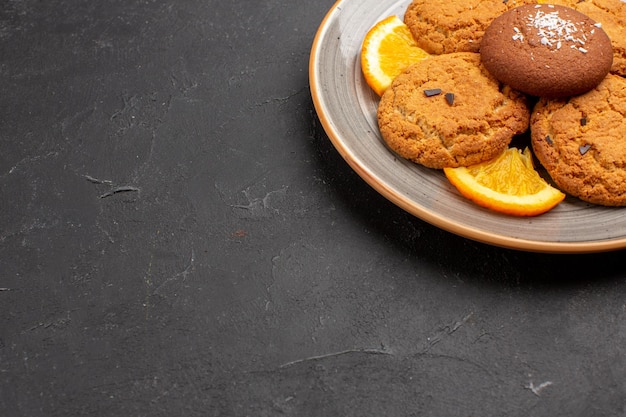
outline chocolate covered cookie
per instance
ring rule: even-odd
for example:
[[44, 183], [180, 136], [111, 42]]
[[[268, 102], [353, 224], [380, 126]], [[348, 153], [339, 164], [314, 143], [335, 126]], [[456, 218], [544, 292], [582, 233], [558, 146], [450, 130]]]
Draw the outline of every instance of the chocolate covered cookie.
[[613, 59], [613, 51], [610, 39], [599, 24], [587, 16], [565, 5], [526, 5], [515, 8], [496, 18], [486, 30], [482, 39], [480, 53], [483, 64], [500, 81], [530, 95], [552, 98], [571, 96], [584, 93], [598, 85], [611, 70]]
[[549, 3], [559, 4], [571, 7], [585, 14], [600, 24], [611, 40], [613, 51], [613, 64], [611, 68], [611, 72], [619, 75], [626, 76], [626, 1], [622, 0], [550, 0]]
[[390, 148], [402, 157], [431, 168], [468, 166], [492, 159], [506, 149], [514, 136], [528, 130], [530, 113], [526, 96], [499, 83], [481, 64], [479, 54], [462, 52], [433, 56], [412, 65], [395, 79], [383, 95], [378, 108], [378, 123], [382, 137]]

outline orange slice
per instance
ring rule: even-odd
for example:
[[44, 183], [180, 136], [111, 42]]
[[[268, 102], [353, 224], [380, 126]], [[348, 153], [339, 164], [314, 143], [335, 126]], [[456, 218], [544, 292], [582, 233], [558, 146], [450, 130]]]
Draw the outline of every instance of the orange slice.
[[477, 204], [495, 211], [518, 216], [534, 216], [548, 211], [557, 205], [565, 198], [565, 194], [548, 184], [538, 173], [534, 168], [530, 151], [527, 147], [523, 152], [519, 149], [513, 147], [508, 149], [499, 156], [489, 161], [467, 167], [444, 168], [445, 175], [461, 194]]
[[418, 47], [409, 29], [400, 18], [394, 15], [379, 22], [369, 30], [365, 37], [361, 51], [361, 65], [363, 74], [368, 85], [380, 96], [390, 86], [393, 79], [411, 64], [428, 57], [428, 53]]

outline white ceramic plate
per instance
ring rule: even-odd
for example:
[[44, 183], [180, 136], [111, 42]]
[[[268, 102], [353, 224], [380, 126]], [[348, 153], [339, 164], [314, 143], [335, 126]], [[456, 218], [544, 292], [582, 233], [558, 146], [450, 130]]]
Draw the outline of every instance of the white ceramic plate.
[[386, 147], [378, 131], [376, 116], [378, 98], [365, 83], [360, 68], [360, 47], [365, 34], [379, 20], [394, 14], [402, 18], [410, 0], [339, 0], [330, 10], [319, 28], [312, 47], [309, 70], [311, 91], [316, 111], [327, 134], [340, 154], [362, 178], [381, 194], [406, 211], [438, 227], [467, 238], [499, 246], [528, 251], [563, 253], [599, 252], [626, 248], [626, 209], [595, 206], [570, 197], [548, 213], [533, 218], [522, 218], [504, 215], [479, 207], [462, 197], [447, 180], [442, 171], [429, 169], [399, 158]]

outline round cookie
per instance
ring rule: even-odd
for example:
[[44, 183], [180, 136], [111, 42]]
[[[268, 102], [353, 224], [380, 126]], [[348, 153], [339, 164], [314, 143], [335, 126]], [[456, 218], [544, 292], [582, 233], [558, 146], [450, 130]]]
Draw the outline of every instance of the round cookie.
[[571, 8], [558, 5], [525, 5], [513, 9], [496, 18], [486, 30], [482, 40], [480, 53], [483, 64], [500, 81], [530, 95], [553, 98], [583, 94], [598, 85], [610, 71], [613, 59], [613, 51], [610, 39], [597, 23], [587, 16]]
[[456, 52], [478, 52], [484, 31], [497, 16], [514, 7], [525, 4], [535, 4], [535, 0], [414, 0], [405, 10], [404, 21], [416, 40], [418, 46], [431, 54], [440, 54]]
[[529, 125], [530, 111], [526, 96], [499, 83], [481, 64], [479, 54], [463, 52], [433, 56], [412, 65], [396, 78], [381, 98], [378, 109], [378, 123], [381, 134], [390, 149], [402, 157], [431, 168], [466, 166], [476, 164], [493, 158], [505, 150], [514, 136], [527, 130]]
[[611, 206], [626, 206], [626, 79], [610, 73], [602, 83], [588, 93], [568, 99], [540, 99], [535, 106], [531, 119], [531, 142], [535, 154], [559, 188], [568, 193], [590, 203]]
[[575, 9], [583, 13], [600, 24], [611, 40], [613, 51], [613, 64], [611, 68], [611, 72], [622, 76], [626, 76], [626, 1], [620, 0], [551, 0], [548, 2], [556, 4], [564, 5]]

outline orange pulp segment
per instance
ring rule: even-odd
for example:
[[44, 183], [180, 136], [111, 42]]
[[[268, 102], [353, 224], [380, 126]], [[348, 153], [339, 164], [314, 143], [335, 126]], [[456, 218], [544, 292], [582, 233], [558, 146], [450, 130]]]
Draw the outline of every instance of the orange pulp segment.
[[400, 18], [394, 15], [379, 22], [370, 29], [366, 35], [361, 50], [361, 65], [364, 78], [368, 84], [380, 97], [390, 85], [393, 79], [411, 64], [428, 57], [428, 53], [418, 47], [409, 29]]
[[519, 149], [511, 147], [497, 157], [492, 160], [468, 167], [444, 168], [444, 173], [449, 180], [459, 191], [462, 195], [479, 205], [503, 213], [519, 216], [534, 216], [548, 211], [557, 205], [565, 198], [565, 194], [548, 184], [538, 173], [534, 168], [530, 151], [527, 147], [523, 152]]

